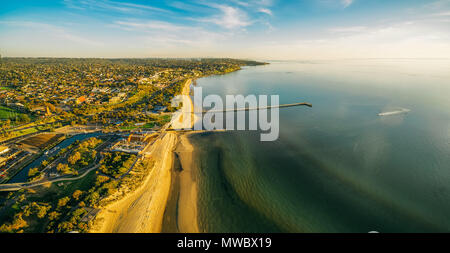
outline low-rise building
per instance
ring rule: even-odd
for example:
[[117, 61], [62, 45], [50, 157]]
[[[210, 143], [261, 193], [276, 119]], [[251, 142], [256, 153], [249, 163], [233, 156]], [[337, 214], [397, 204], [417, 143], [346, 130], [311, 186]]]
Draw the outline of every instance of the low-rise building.
[[7, 153], [9, 151], [9, 147], [4, 146], [0, 146], [0, 155], [3, 154]]

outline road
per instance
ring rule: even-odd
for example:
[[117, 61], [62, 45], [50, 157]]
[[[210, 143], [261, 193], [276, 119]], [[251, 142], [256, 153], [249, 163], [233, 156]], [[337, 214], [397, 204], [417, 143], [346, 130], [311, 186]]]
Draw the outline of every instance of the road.
[[[88, 169], [80, 175], [76, 177], [74, 177], [62, 176], [51, 179], [46, 179], [41, 181], [35, 182], [27, 182], [7, 184], [0, 184], [0, 191], [15, 191], [19, 190], [23, 188], [30, 188], [43, 185], [50, 183], [54, 183], [64, 181], [69, 181], [78, 180], [84, 177], [88, 174], [93, 170], [98, 168], [100, 165], [99, 163], [103, 157], [100, 152], [99, 153], [96, 157], [96, 159], [93, 164], [94, 164], [93, 167], [92, 167]], [[96, 150], [100, 150], [104, 148], [108, 143], [109, 145], [108, 141], [105, 141], [96, 148]], [[69, 151], [63, 156], [66, 157], [71, 152]], [[45, 167], [44, 171], [48, 169], [50, 167]]]
[[34, 182], [36, 183], [31, 182], [23, 183], [5, 184], [1, 184], [0, 187], [0, 191], [17, 191], [24, 188], [30, 188], [43, 185], [50, 183], [53, 183], [65, 181], [71, 181], [78, 180], [84, 177], [92, 171], [98, 168], [100, 165], [97, 160], [97, 163], [92, 167], [85, 171], [83, 174], [76, 177], [71, 177], [63, 176], [49, 180], [41, 182]]

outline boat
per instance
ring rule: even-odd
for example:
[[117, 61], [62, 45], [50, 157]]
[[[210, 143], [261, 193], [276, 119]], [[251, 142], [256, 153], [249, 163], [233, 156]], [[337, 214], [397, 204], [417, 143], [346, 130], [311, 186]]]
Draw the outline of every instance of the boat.
[[399, 110], [391, 111], [379, 113], [376, 115], [381, 116], [388, 116], [393, 115], [402, 114], [410, 112], [410, 110], [408, 109], [401, 109]]

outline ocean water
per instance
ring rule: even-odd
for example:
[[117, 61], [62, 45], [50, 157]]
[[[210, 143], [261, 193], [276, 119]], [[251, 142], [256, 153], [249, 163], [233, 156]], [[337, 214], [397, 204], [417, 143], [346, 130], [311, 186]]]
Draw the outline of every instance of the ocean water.
[[[272, 62], [267, 66], [248, 67], [230, 74], [199, 79], [197, 85], [203, 87], [203, 95], [216, 94], [223, 96], [227, 94], [255, 94], [280, 95], [280, 103], [308, 102], [313, 104], [313, 108], [297, 107], [280, 109], [280, 138], [273, 142], [259, 142], [259, 131], [235, 131], [195, 134], [191, 139], [196, 148], [193, 158], [196, 162], [195, 179], [199, 182], [198, 197], [198, 218], [200, 231], [207, 232], [367, 232], [371, 231], [388, 232], [450, 232], [450, 71], [450, 60], [343, 60], [336, 61]], [[379, 112], [407, 109], [410, 112], [378, 117]]]

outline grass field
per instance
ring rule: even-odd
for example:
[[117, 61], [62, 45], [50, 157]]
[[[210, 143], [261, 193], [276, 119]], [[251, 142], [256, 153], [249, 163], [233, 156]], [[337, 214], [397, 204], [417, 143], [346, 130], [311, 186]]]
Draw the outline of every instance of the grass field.
[[3, 106], [0, 106], [0, 119], [5, 119], [3, 120], [15, 118], [17, 116], [21, 114], [21, 113], [11, 108]]
[[34, 128], [27, 128], [29, 129], [20, 130], [15, 132], [16, 136], [20, 136], [32, 133], [38, 132], [38, 129]]
[[132, 125], [128, 125], [130, 126], [120, 126], [119, 129], [124, 130], [133, 130], [139, 127]]
[[0, 137], [0, 141], [5, 141], [5, 140], [21, 136], [28, 134], [34, 133], [39, 131], [38, 129], [34, 128], [27, 128], [22, 130], [12, 131], [12, 133], [7, 137]]

